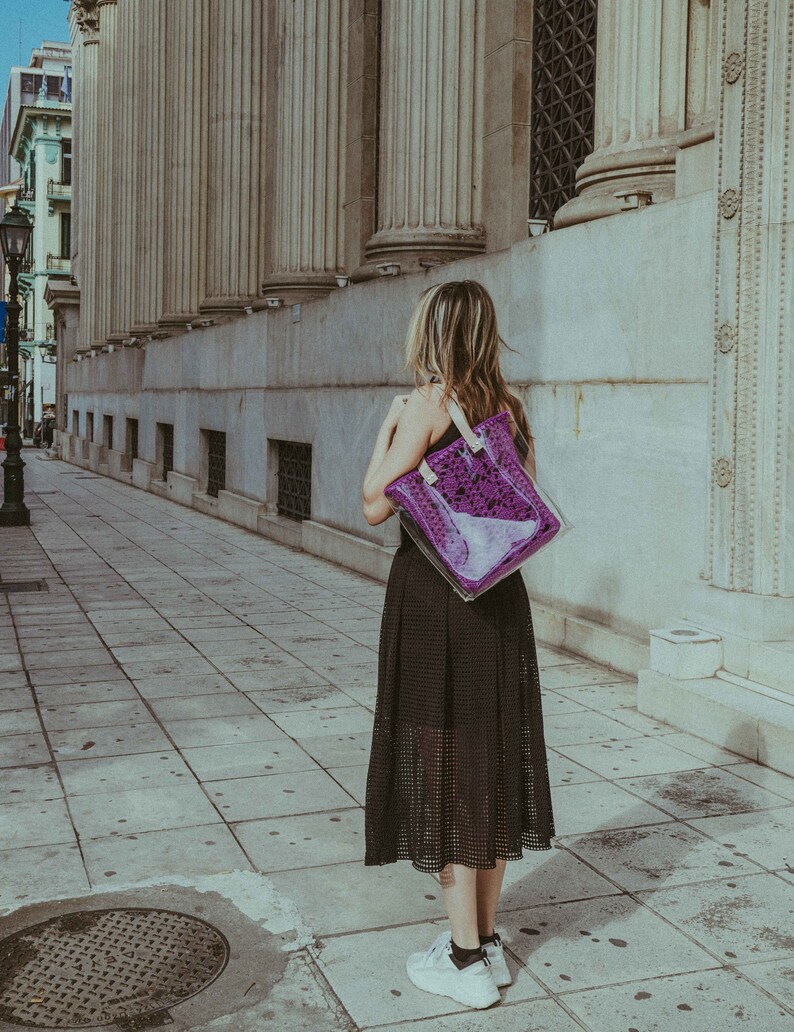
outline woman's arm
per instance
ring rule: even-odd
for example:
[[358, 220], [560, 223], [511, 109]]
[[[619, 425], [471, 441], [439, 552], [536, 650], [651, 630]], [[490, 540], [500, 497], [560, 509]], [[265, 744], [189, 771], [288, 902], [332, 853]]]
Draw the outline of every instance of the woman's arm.
[[396, 397], [378, 433], [373, 452], [362, 486], [362, 503], [364, 515], [369, 525], [378, 525], [393, 515], [393, 510], [382, 490], [400, 476], [417, 466], [429, 445], [434, 421], [438, 419], [438, 405], [415, 390], [409, 395]]

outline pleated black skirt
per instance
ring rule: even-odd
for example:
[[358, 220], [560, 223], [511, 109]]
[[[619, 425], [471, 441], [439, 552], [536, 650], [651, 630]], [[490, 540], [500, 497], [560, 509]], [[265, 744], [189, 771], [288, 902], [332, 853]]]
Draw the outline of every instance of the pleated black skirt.
[[[378, 686], [365, 801], [365, 866], [383, 865], [405, 858], [419, 871], [438, 872], [449, 862], [482, 869], [493, 868], [497, 859], [521, 859], [524, 849], [549, 850], [555, 831], [547, 765], [537, 657], [529, 598], [518, 570], [469, 603], [464, 601], [401, 528], [401, 542], [390, 569], [380, 630]], [[453, 426], [428, 452], [452, 442], [458, 434]]]

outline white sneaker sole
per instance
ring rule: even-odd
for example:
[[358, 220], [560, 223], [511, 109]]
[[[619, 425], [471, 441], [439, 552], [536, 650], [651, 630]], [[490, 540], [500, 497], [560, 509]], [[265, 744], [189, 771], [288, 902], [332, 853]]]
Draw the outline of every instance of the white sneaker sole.
[[485, 1009], [500, 1000], [500, 993], [492, 978], [478, 978], [475, 982], [473, 978], [468, 984], [460, 981], [454, 974], [447, 976], [437, 971], [427, 972], [421, 969], [413, 969], [410, 960], [405, 967], [410, 980], [416, 987], [431, 994], [447, 996], [467, 1006], [478, 1009]]

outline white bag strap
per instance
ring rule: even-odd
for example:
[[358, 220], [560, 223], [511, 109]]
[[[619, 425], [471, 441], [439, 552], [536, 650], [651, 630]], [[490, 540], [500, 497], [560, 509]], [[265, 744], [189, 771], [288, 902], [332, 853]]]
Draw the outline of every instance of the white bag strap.
[[[484, 444], [473, 432], [457, 400], [456, 392], [453, 387], [451, 397], [447, 400], [446, 407], [456, 427], [473, 453], [480, 451]], [[428, 484], [433, 484], [438, 477], [423, 457], [417, 468]], [[443, 385], [436, 383], [432, 383], [432, 390], [440, 395], [443, 389]]]

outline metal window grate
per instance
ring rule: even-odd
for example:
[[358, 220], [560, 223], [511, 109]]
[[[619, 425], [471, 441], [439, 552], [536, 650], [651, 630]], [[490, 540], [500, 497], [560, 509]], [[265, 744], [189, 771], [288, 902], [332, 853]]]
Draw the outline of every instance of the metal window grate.
[[174, 429], [173, 424], [159, 424], [161, 437], [162, 473], [161, 479], [165, 481], [169, 472], [173, 470], [174, 466]]
[[217, 497], [220, 490], [225, 490], [226, 464], [226, 433], [211, 430], [206, 432], [207, 436], [208, 473], [207, 478], [207, 494]]
[[278, 480], [277, 511], [280, 515], [299, 520], [311, 518], [311, 464], [312, 452], [310, 443], [283, 441], [276, 441], [278, 460], [277, 476]]
[[109, 415], [103, 415], [103, 444], [108, 449], [113, 449], [113, 427], [114, 423], [113, 416]]
[[137, 459], [139, 454], [138, 447], [138, 430], [139, 424], [137, 419], [127, 419], [127, 431], [128, 453], [131, 459]]
[[93, 443], [94, 433], [94, 421], [93, 412], [86, 412], [86, 440]]
[[534, 6], [530, 217], [551, 221], [556, 211], [575, 195], [575, 176], [578, 168], [592, 151], [593, 143], [597, 8], [597, 0], [535, 0]]

